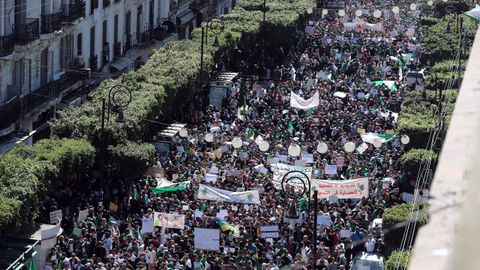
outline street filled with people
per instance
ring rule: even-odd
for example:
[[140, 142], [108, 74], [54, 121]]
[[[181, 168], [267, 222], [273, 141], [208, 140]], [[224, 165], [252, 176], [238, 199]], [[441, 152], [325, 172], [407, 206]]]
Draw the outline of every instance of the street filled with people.
[[[296, 45], [287, 54], [264, 65], [248, 62], [243, 73], [257, 76], [237, 76], [220, 106], [213, 104], [202, 109], [184, 112], [189, 120], [185, 130], [173, 137], [168, 154], [153, 157], [153, 168], [134, 184], [110, 186], [103, 191], [66, 190], [42, 202], [41, 219], [48, 221], [50, 212], [59, 209], [63, 211], [62, 234], [48, 256], [49, 269], [212, 269], [349, 269], [356, 255], [362, 252], [384, 255], [385, 247], [381, 225], [375, 223], [387, 208], [403, 202], [401, 194], [393, 191], [406, 176], [398, 162], [405, 149], [396, 130], [404, 91], [413, 91], [403, 83], [407, 70], [420, 70], [420, 48], [417, 42], [419, 11], [410, 9], [407, 3], [395, 1], [399, 8], [397, 13], [389, 7], [381, 8], [366, 0], [362, 6], [347, 6], [344, 14], [331, 14], [311, 18], [298, 34]], [[296, 177], [287, 185], [282, 177], [289, 171]], [[318, 203], [315, 208], [313, 195], [318, 193]], [[381, 12], [380, 17], [375, 11], [378, 7]], [[298, 175], [300, 169], [307, 177]], [[269, 227], [271, 234], [263, 233]]]

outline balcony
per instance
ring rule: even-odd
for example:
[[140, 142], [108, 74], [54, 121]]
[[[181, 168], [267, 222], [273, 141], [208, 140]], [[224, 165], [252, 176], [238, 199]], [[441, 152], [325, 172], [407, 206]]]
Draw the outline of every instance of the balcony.
[[121, 42], [118, 42], [114, 43], [114, 57], [120, 57], [121, 55]]
[[89, 66], [91, 71], [96, 71], [98, 66], [97, 64], [98, 60], [98, 56], [96, 54], [95, 56], [91, 56], [89, 60]]
[[18, 96], [2, 104], [0, 104], [0, 130], [3, 129], [7, 128], [14, 123], [20, 118], [20, 101], [18, 97]]
[[14, 35], [13, 33], [5, 36], [0, 36], [0, 57], [4, 57], [10, 55], [14, 50]]
[[86, 10], [85, 6], [85, 2], [81, 0], [71, 0], [74, 1], [69, 4], [70, 5], [65, 5], [63, 8], [62, 21], [69, 23], [71, 23], [83, 17], [85, 17]]
[[103, 0], [103, 8], [108, 8], [106, 7], [110, 6], [110, 0]]
[[26, 23], [15, 26], [15, 43], [19, 45], [25, 45], [39, 38], [39, 19], [27, 18]]
[[76, 70], [72, 70], [67, 72], [60, 78], [47, 84], [33, 92], [28, 94], [22, 98], [21, 102], [22, 108], [23, 113], [29, 113], [41, 105], [45, 103], [50, 102], [55, 99], [60, 98], [63, 92], [73, 84], [79, 81], [84, 79], [84, 74]]
[[41, 18], [42, 22], [41, 23], [41, 33], [44, 34], [52, 33], [56, 31], [60, 30], [61, 26], [62, 12], [46, 15], [42, 15]]

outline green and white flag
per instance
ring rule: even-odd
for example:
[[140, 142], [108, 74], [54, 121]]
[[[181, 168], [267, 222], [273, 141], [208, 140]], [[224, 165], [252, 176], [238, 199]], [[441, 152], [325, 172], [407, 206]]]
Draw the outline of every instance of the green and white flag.
[[480, 5], [476, 5], [476, 7], [469, 11], [465, 12], [464, 11], [464, 16], [465, 15], [473, 20], [477, 23], [480, 23]]
[[375, 142], [380, 141], [381, 143], [385, 143], [388, 142], [393, 139], [395, 135], [393, 134], [385, 134], [369, 133], [360, 134], [363, 141], [367, 143], [374, 144]]
[[380, 80], [382, 81], [375, 81], [373, 82], [375, 86], [379, 86], [384, 85], [388, 87], [391, 91], [392, 93], [396, 91], [397, 89], [395, 83], [395, 81], [386, 81]]
[[190, 181], [179, 182], [177, 183], [172, 182], [165, 179], [162, 179], [158, 181], [157, 186], [156, 188], [150, 188], [150, 191], [155, 194], [160, 194], [165, 192], [169, 192], [180, 191], [184, 190], [190, 185]]
[[206, 185], [200, 184], [198, 191], [198, 199], [217, 201], [224, 202], [238, 203], [247, 204], [260, 204], [259, 190], [254, 190], [239, 192], [235, 192], [212, 187]]

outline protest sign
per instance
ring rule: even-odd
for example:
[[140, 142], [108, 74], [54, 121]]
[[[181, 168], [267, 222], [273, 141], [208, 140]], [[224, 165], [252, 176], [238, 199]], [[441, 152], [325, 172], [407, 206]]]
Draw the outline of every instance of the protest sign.
[[320, 225], [329, 225], [333, 222], [332, 221], [329, 215], [318, 215], [317, 218], [317, 224]]
[[227, 215], [228, 217], [228, 211], [224, 209], [220, 210], [216, 215], [216, 217], [220, 219], [224, 219]]
[[218, 229], [195, 228], [194, 228], [194, 248], [197, 249], [203, 250], [218, 251], [220, 247], [220, 230]]
[[152, 233], [154, 230], [154, 218], [142, 218], [142, 225], [141, 229], [143, 233]]
[[[312, 168], [310, 167], [295, 166], [281, 163], [276, 163], [271, 165], [271, 168], [273, 172], [273, 177], [272, 182], [275, 188], [277, 189], [281, 189], [281, 183], [284, 176], [291, 171], [300, 171], [306, 174], [307, 178], [301, 174], [297, 173], [293, 173], [289, 174], [289, 177], [298, 177], [304, 181], [306, 183], [308, 183], [309, 179], [311, 179], [312, 172]], [[298, 181], [292, 181], [292, 184], [294, 184], [298, 186], [298, 188], [302, 189], [303, 188], [303, 184]]]
[[306, 153], [302, 153], [302, 157], [305, 162], [306, 160], [306, 163], [310, 164], [314, 163], [314, 159], [313, 154]]
[[351, 235], [351, 231], [349, 230], [340, 230], [340, 238], [349, 238]]
[[61, 221], [62, 221], [62, 210], [58, 210], [50, 212], [50, 223], [52, 224], [56, 224]]
[[259, 192], [258, 190], [254, 190], [239, 192], [235, 192], [221, 189], [207, 186], [200, 184], [198, 191], [198, 199], [226, 202], [248, 204], [260, 204]]
[[260, 237], [263, 238], [279, 238], [279, 226], [277, 225], [268, 225], [266, 226], [260, 226]]
[[358, 153], [363, 154], [368, 148], [368, 144], [364, 142], [358, 147], [356, 148], [358, 149], [356, 149]]
[[337, 173], [337, 166], [335, 165], [327, 165], [329, 164], [325, 165], [325, 174], [328, 175], [336, 175]]
[[80, 211], [78, 216], [77, 221], [79, 223], [87, 219], [88, 215], [88, 209]]
[[205, 181], [208, 183], [215, 183], [217, 181], [218, 177], [218, 175], [214, 174], [207, 173], [205, 176]]
[[195, 218], [202, 218], [203, 216], [203, 212], [199, 210], [195, 210], [194, 215]]
[[185, 216], [184, 215], [174, 214], [159, 212], [154, 212], [154, 226], [158, 226], [163, 227], [177, 229], [184, 229], [185, 220]]
[[369, 193], [368, 186], [369, 188], [368, 178], [358, 178], [360, 179], [348, 180], [326, 180], [312, 179], [312, 189], [318, 191], [318, 199], [327, 199], [331, 196], [335, 196], [339, 199], [360, 199], [364, 197], [367, 198], [369, 197]]

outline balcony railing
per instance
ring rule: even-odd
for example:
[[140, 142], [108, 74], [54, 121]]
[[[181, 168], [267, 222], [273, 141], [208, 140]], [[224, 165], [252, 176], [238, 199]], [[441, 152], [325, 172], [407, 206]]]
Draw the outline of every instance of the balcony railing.
[[97, 64], [98, 60], [98, 56], [96, 54], [95, 56], [91, 56], [89, 60], [89, 66], [91, 71], [96, 71], [98, 66]]
[[27, 18], [26, 23], [24, 24], [16, 25], [15, 28], [15, 43], [20, 45], [24, 45], [35, 40], [39, 38], [39, 19]]
[[65, 22], [73, 22], [78, 19], [85, 17], [86, 10], [85, 6], [85, 2], [82, 0], [71, 0], [74, 1], [69, 4], [70, 5], [65, 5], [63, 8], [62, 20]]
[[8, 35], [2, 36], [0, 36], [0, 57], [3, 57], [11, 54], [14, 50], [14, 35], [13, 33]]
[[67, 72], [60, 78], [47, 84], [33, 92], [28, 94], [21, 99], [22, 109], [23, 113], [28, 113], [32, 111], [39, 106], [52, 100], [60, 97], [63, 92], [70, 86], [76, 82], [84, 79], [84, 76], [81, 72], [73, 70]]
[[114, 45], [114, 57], [118, 57], [121, 56], [121, 42], [116, 42]]
[[20, 117], [20, 101], [18, 97], [18, 96], [2, 104], [0, 104], [0, 129], [3, 129], [8, 127], [12, 124], [16, 122]]
[[42, 22], [41, 23], [41, 34], [52, 33], [59, 30], [60, 30], [61, 26], [62, 12], [46, 15], [42, 15], [41, 18]]

